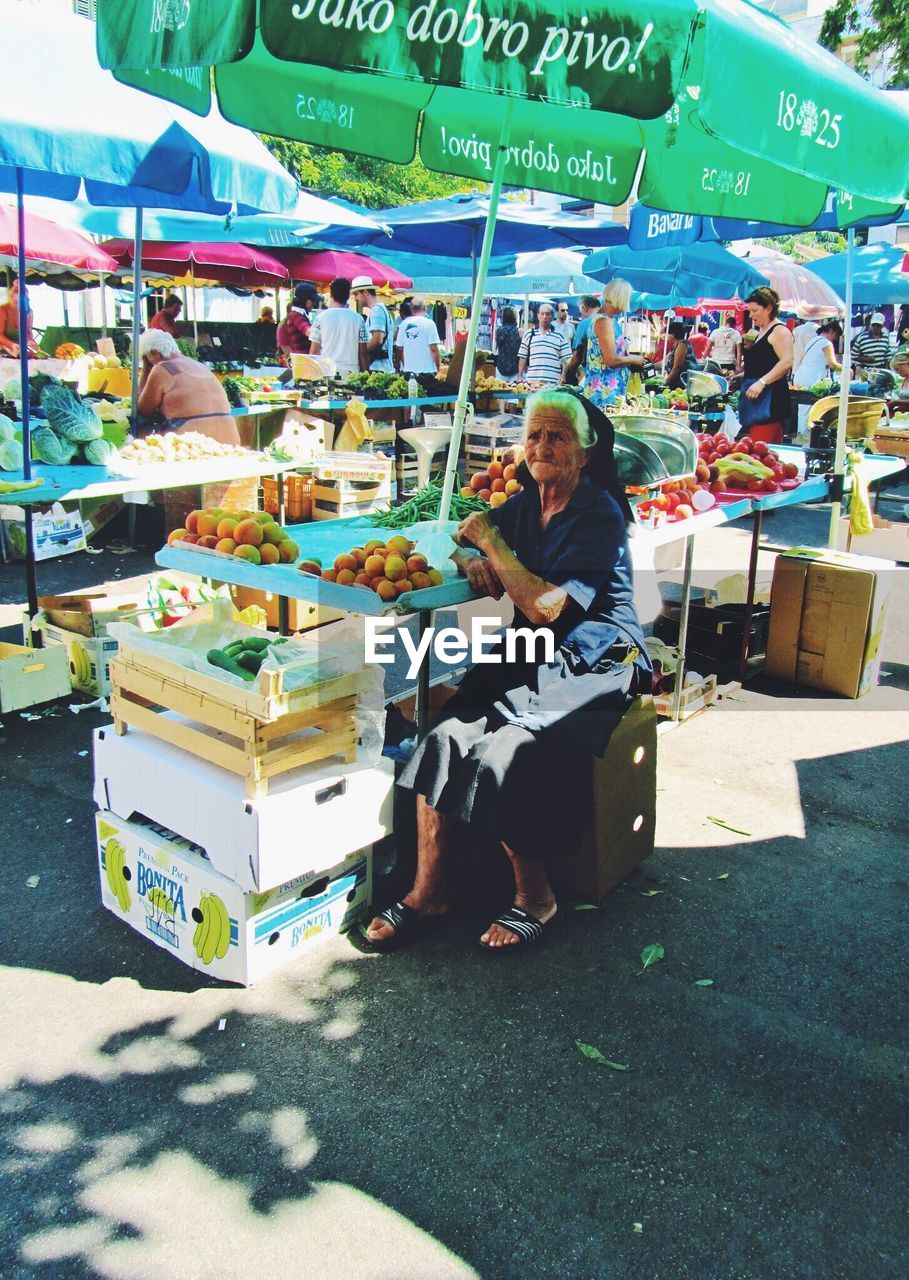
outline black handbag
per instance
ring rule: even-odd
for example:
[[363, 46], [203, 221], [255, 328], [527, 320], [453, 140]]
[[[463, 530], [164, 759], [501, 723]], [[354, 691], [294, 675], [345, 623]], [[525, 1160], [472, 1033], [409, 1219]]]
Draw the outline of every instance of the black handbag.
[[761, 394], [755, 399], [749, 399], [745, 393], [761, 378], [752, 378], [743, 380], [740, 390], [738, 405], [738, 418], [743, 428], [747, 431], [752, 426], [772, 421], [771, 406], [771, 387], [766, 385]]

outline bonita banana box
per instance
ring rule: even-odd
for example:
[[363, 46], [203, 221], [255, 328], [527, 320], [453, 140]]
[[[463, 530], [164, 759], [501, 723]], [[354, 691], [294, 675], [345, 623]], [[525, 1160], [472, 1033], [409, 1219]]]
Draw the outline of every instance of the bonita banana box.
[[249, 986], [294, 960], [315, 943], [347, 929], [366, 911], [371, 895], [372, 848], [359, 850], [317, 877], [300, 877], [264, 893], [247, 893], [214, 870], [202, 850], [163, 827], [146, 821], [127, 821], [105, 810], [96, 815], [100, 884], [103, 905], [145, 937], [192, 968], [221, 980]]
[[388, 758], [368, 765], [361, 753], [352, 765], [329, 759], [271, 778], [267, 795], [247, 797], [243, 778], [148, 734], [133, 729], [119, 737], [111, 724], [94, 731], [94, 799], [98, 807], [131, 818], [137, 813], [151, 818], [203, 849], [214, 870], [251, 892], [267, 891], [296, 877], [322, 874], [353, 852], [375, 843], [391, 831], [394, 767]]
[[62, 644], [66, 650], [72, 688], [97, 697], [106, 696], [111, 692], [110, 663], [117, 656], [118, 644], [116, 639], [106, 636], [89, 638], [47, 623], [44, 630], [45, 640], [50, 644]]

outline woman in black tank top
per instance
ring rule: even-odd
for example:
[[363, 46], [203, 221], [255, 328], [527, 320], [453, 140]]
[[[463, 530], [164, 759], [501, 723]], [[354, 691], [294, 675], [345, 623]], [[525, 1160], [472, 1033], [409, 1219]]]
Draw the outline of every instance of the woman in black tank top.
[[788, 382], [793, 362], [793, 341], [789, 329], [777, 319], [779, 311], [779, 295], [771, 288], [764, 286], [754, 290], [746, 300], [753, 327], [758, 331], [757, 339], [744, 353], [744, 381], [756, 380], [744, 395], [757, 400], [770, 387], [770, 409], [766, 422], [751, 427], [748, 434], [754, 439], [761, 439], [769, 443], [783, 443], [783, 427], [790, 417], [790, 396]]

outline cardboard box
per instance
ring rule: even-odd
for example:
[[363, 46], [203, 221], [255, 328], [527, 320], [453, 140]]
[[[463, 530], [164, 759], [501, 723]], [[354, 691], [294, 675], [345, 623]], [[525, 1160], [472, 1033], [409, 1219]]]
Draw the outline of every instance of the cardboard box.
[[893, 563], [838, 552], [797, 549], [777, 556], [772, 586], [770, 622], [765, 669], [770, 676], [855, 699], [875, 686], [880, 663], [880, 651], [893, 574]]
[[352, 852], [373, 844], [392, 830], [393, 762], [384, 758], [374, 765], [346, 765], [335, 760], [302, 767], [272, 779], [267, 795], [249, 798], [242, 778], [135, 729], [120, 738], [109, 725], [94, 731], [94, 796], [97, 806], [129, 818], [138, 813], [163, 825], [204, 849], [215, 870], [249, 891], [265, 891], [300, 875], [320, 875]]
[[[61, 503], [56, 503], [45, 511], [35, 509], [33, 513], [33, 547], [36, 560], [42, 561], [84, 550], [86, 546], [86, 538], [78, 508], [68, 511]], [[24, 559], [26, 550], [25, 513], [21, 507], [0, 507], [0, 517], [4, 521], [6, 537], [14, 559]]]
[[65, 652], [56, 646], [38, 650], [12, 644], [0, 643], [0, 713], [8, 713], [66, 696], [70, 691], [70, 674]]
[[632, 873], [653, 852], [656, 820], [656, 789], [657, 721], [652, 698], [642, 697], [634, 702], [613, 734], [604, 756], [592, 759], [593, 781], [593, 816], [578, 853], [571, 858], [553, 863], [551, 871], [554, 882], [580, 901], [597, 902]]
[[299, 957], [315, 943], [343, 931], [365, 912], [371, 896], [372, 849], [359, 850], [317, 877], [296, 877], [266, 893], [247, 893], [214, 870], [202, 850], [163, 827], [147, 821], [128, 822], [107, 810], [95, 815], [102, 904], [145, 937], [187, 965], [220, 980], [250, 985]]
[[868, 535], [854, 536], [849, 545], [849, 517], [841, 517], [839, 525], [838, 546], [853, 555], [868, 556], [905, 563], [909, 563], [909, 522], [892, 522], [873, 515], [874, 530]]
[[[736, 659], [740, 656], [745, 626], [746, 605], [708, 606], [692, 603], [690, 607], [686, 644], [686, 655], [695, 652], [720, 661]], [[679, 606], [666, 604], [653, 624], [653, 634], [667, 644], [677, 646], [681, 611]], [[765, 652], [769, 619], [769, 607], [756, 605], [750, 621], [748, 651], [751, 656]]]
[[106, 696], [111, 692], [110, 663], [116, 656], [118, 649], [118, 641], [112, 637], [106, 636], [88, 638], [48, 623], [44, 628], [45, 646], [61, 645], [65, 648], [71, 687], [95, 697]]
[[[288, 625], [290, 630], [300, 632], [338, 620], [346, 616], [341, 611], [289, 597], [288, 602]], [[230, 592], [236, 608], [241, 611], [251, 605], [257, 605], [265, 610], [268, 627], [277, 628], [279, 624], [278, 596], [273, 593], [241, 586], [231, 585]]]

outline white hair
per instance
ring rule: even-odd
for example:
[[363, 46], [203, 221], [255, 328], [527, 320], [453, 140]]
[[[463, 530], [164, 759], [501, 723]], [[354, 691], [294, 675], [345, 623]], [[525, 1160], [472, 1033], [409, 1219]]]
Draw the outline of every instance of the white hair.
[[179, 348], [174, 338], [164, 330], [154, 329], [148, 329], [139, 338], [139, 358], [142, 359], [153, 353], [157, 353], [163, 359], [168, 359], [180, 354]]
[[614, 278], [604, 288], [602, 297], [604, 302], [614, 307], [620, 312], [626, 312], [629, 308], [631, 300], [632, 288], [628, 281], [618, 278]]
[[528, 398], [525, 407], [525, 438], [537, 410], [559, 414], [574, 433], [580, 447], [586, 449], [592, 448], [597, 443], [597, 437], [591, 426], [586, 412], [578, 397], [572, 393], [552, 388], [538, 392]]

